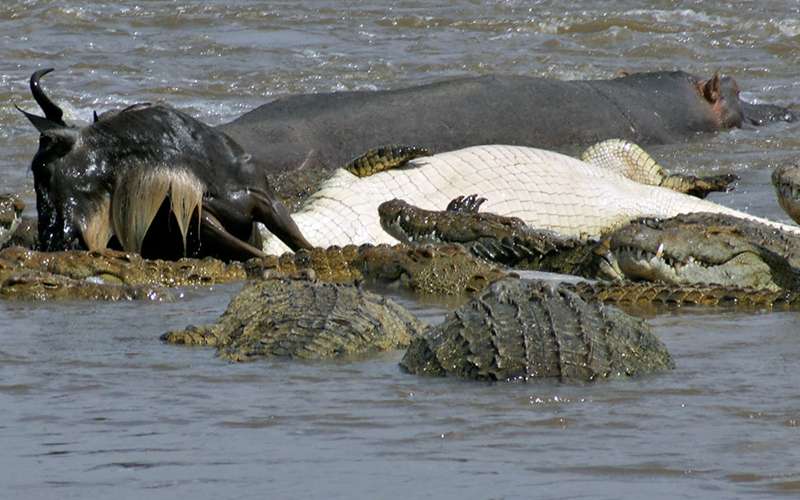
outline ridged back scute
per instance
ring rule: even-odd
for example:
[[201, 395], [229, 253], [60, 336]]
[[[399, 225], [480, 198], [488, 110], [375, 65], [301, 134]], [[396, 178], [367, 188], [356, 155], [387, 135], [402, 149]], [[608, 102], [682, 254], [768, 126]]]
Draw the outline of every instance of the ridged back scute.
[[467, 304], [450, 314], [443, 323], [413, 341], [400, 365], [412, 373], [434, 375], [449, 375], [478, 380], [526, 381], [541, 378], [556, 378], [563, 381], [586, 382], [617, 376], [631, 376], [667, 369], [673, 366], [669, 353], [645, 322], [599, 302], [586, 302], [575, 293], [556, 284], [510, 278], [497, 282]]

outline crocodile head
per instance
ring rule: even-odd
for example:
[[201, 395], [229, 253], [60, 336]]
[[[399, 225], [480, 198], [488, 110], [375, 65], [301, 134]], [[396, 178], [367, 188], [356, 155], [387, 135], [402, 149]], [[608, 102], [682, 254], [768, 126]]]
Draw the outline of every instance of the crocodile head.
[[21, 221], [21, 215], [25, 206], [23, 202], [13, 195], [6, 195], [0, 195], [0, 247], [2, 247], [14, 234]]
[[778, 200], [780, 205], [787, 214], [796, 222], [800, 222], [800, 165], [783, 165], [774, 170], [772, 176], [772, 182], [775, 188]]
[[474, 241], [480, 238], [490, 238], [499, 239], [512, 237], [529, 229], [521, 219], [482, 212], [437, 211], [424, 210], [399, 199], [394, 199], [383, 203], [378, 208], [381, 225], [386, 232], [402, 242], [429, 243], [456, 242], [461, 243]]
[[[713, 284], [729, 286], [763, 288], [774, 290], [797, 287], [797, 272], [785, 257], [770, 249], [729, 220], [720, 224], [713, 223], [720, 216], [709, 214], [705, 220], [702, 215], [692, 214], [665, 220], [643, 219], [634, 222], [610, 234], [602, 243], [598, 252], [606, 259], [608, 265], [601, 267], [604, 277], [666, 282], [676, 284]], [[745, 220], [742, 225], [751, 224]]]

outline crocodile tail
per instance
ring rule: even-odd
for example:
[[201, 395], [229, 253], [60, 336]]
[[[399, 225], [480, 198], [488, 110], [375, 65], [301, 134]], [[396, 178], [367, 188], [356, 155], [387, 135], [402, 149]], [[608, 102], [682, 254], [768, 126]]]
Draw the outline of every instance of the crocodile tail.
[[664, 170], [646, 151], [636, 144], [629, 141], [618, 139], [611, 139], [597, 143], [585, 150], [580, 159], [585, 162], [617, 173], [632, 180], [643, 184], [659, 186], [667, 175]]
[[430, 156], [431, 152], [423, 147], [415, 146], [391, 145], [368, 150], [367, 152], [355, 158], [348, 163], [343, 168], [358, 177], [366, 177], [387, 170], [400, 167], [404, 165], [409, 161], [413, 159], [425, 156]]
[[186, 237], [192, 217], [196, 210], [198, 217], [198, 224], [201, 213], [204, 185], [196, 176], [187, 169], [162, 167], [152, 168], [134, 168], [119, 177], [112, 197], [110, 210], [114, 233], [125, 251], [140, 253], [144, 239], [159, 209], [166, 199], [170, 199], [170, 211], [174, 216], [183, 239], [184, 250], [186, 247]]
[[732, 183], [739, 179], [735, 174], [727, 174], [702, 177], [680, 174], [670, 174], [648, 153], [638, 145], [629, 141], [618, 139], [610, 139], [596, 144], [588, 148], [581, 156], [581, 160], [599, 167], [616, 172], [632, 180], [644, 184], [664, 187], [679, 192], [699, 197], [705, 197], [709, 192], [729, 190]]
[[674, 174], [669, 174], [660, 185], [669, 189], [694, 196], [704, 198], [708, 193], [718, 191], [727, 191], [731, 189], [733, 183], [740, 178], [734, 174], [725, 174], [701, 177], [697, 177], [692, 175]]

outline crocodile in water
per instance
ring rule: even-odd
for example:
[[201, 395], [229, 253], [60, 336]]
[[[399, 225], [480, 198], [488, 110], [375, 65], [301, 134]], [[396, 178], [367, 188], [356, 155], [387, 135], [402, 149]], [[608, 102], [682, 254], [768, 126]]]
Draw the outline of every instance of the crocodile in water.
[[249, 283], [231, 302], [216, 324], [165, 333], [161, 338], [169, 343], [216, 346], [219, 357], [233, 361], [246, 361], [258, 357], [284, 357], [304, 359], [326, 359], [359, 355], [405, 347], [422, 331], [423, 325], [406, 310], [391, 300], [352, 285], [315, 282], [307, 279], [272, 278]]
[[497, 282], [465, 305], [448, 315], [444, 322], [413, 340], [400, 366], [411, 373], [444, 376], [455, 376], [479, 380], [527, 380], [550, 377], [572, 381], [591, 381], [616, 376], [639, 375], [673, 368], [673, 362], [665, 347], [650, 330], [645, 322], [599, 302], [587, 302], [566, 288], [540, 282], [528, 282], [512, 278]]

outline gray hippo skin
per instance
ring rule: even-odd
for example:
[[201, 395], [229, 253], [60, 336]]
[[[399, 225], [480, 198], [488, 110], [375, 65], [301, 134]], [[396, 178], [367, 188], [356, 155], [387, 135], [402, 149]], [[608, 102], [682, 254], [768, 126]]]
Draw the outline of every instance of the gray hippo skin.
[[562, 81], [522, 76], [493, 76], [469, 77], [397, 90], [343, 92], [328, 94], [298, 95], [277, 99], [219, 127], [253, 156], [253, 161], [270, 175], [278, 192], [287, 197], [308, 194], [308, 185], [314, 186], [331, 171], [371, 148], [389, 144], [414, 144], [436, 153], [481, 144], [523, 145], [562, 151], [611, 138], [627, 139], [645, 145], [685, 141], [698, 134], [738, 127], [760, 125], [775, 121], [792, 121], [797, 117], [792, 111], [778, 106], [749, 104], [740, 100], [738, 86], [732, 78], [715, 76], [707, 80], [678, 71], [642, 73], [610, 80]]

